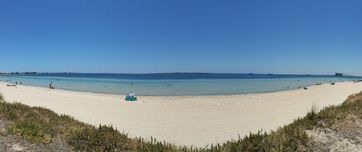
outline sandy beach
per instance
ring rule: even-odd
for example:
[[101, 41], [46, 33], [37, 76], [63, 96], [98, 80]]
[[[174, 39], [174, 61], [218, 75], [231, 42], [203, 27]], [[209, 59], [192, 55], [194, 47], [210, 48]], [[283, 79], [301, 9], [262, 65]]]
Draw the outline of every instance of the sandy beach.
[[141, 137], [148, 138], [152, 136], [159, 140], [163, 140], [180, 145], [197, 146], [203, 147], [209, 144], [221, 143], [231, 139], [237, 139], [239, 134], [242, 138], [250, 132], [256, 132], [262, 129], [268, 131], [290, 123], [296, 118], [304, 116], [311, 109], [313, 105], [320, 109], [329, 105], [337, 105], [343, 102], [349, 95], [362, 91], [362, 83], [342, 82], [335, 85], [325, 84], [318, 86], [312, 86], [307, 90], [302, 89], [276, 92], [270, 93], [250, 94], [217, 96], [141, 96], [137, 102], [124, 102], [124, 96], [59, 90], [51, 90], [46, 88], [26, 86], [11, 87], [7, 87], [6, 83], [0, 82], [0, 93], [4, 95], [5, 99], [10, 102], [18, 102], [32, 106], [39, 106], [48, 108], [59, 114], [66, 114], [71, 116], [78, 120], [94, 125], [105, 124], [112, 125], [122, 132], [128, 133], [131, 137]]

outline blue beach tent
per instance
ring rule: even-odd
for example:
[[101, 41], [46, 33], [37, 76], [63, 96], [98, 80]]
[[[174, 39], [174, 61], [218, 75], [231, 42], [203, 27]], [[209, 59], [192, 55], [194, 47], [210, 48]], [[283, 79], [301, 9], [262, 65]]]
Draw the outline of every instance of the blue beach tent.
[[131, 92], [132, 93], [128, 93], [126, 96], [125, 100], [128, 101], [137, 101], [137, 99], [136, 94]]

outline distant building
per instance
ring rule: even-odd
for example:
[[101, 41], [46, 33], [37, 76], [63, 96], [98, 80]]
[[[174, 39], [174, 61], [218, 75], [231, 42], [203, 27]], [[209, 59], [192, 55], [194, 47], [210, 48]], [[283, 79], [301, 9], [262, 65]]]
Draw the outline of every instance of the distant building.
[[335, 73], [335, 76], [338, 77], [343, 77], [344, 76], [343, 73]]

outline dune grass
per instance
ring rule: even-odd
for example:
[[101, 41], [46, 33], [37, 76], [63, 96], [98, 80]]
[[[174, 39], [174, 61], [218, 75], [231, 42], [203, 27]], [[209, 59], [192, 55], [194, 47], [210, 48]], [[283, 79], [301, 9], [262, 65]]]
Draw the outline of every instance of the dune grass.
[[111, 126], [106, 126], [102, 125], [95, 127], [78, 121], [68, 116], [63, 115], [59, 115], [47, 109], [38, 107], [32, 107], [18, 103], [8, 103], [3, 100], [3, 96], [0, 95], [0, 119], [11, 122], [7, 129], [9, 133], [17, 135], [31, 142], [47, 144], [52, 142], [56, 139], [61, 139], [67, 143], [77, 151], [138, 151], [142, 152], [151, 151], [160, 151], [201, 152], [222, 152], [245, 151], [310, 151], [308, 144], [309, 138], [305, 131], [317, 127], [327, 127], [331, 125], [336, 121], [343, 119], [350, 113], [362, 115], [362, 93], [350, 96], [341, 106], [332, 106], [322, 109], [318, 114], [315, 107], [304, 117], [296, 120], [291, 124], [287, 125], [269, 133], [261, 131], [236, 140], [231, 140], [222, 144], [213, 145], [203, 148], [196, 148], [181, 146], [177, 146], [169, 143], [157, 141], [156, 139], [146, 140], [139, 138], [130, 138], [125, 134], [118, 131]]
[[0, 94], [0, 101], [4, 101], [4, 98], [2, 94]]

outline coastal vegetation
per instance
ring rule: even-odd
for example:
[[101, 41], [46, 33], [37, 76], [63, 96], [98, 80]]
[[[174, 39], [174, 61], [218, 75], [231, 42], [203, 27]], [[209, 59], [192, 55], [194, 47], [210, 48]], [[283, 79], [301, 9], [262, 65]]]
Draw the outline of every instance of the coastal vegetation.
[[224, 152], [241, 151], [312, 151], [314, 149], [311, 138], [306, 132], [318, 128], [331, 128], [338, 122], [344, 121], [345, 118], [351, 116], [362, 116], [362, 93], [349, 97], [342, 105], [336, 106], [332, 106], [322, 109], [318, 113], [315, 106], [305, 117], [296, 119], [293, 123], [280, 128], [274, 131], [268, 132], [263, 131], [240, 138], [236, 140], [231, 140], [223, 144], [211, 145], [204, 148], [198, 148], [179, 146], [165, 142], [160, 142], [155, 139], [147, 140], [140, 138], [129, 138], [126, 133], [121, 133], [111, 126], [100, 125], [96, 127], [78, 121], [66, 115], [59, 115], [50, 110], [39, 107], [32, 107], [18, 103], [9, 103], [5, 101], [2, 95], [0, 95], [0, 119], [7, 122], [7, 133], [18, 136], [27, 141], [34, 143], [48, 144], [57, 140], [61, 140], [68, 144], [74, 151], [169, 151], [216, 152], [220, 151]]

